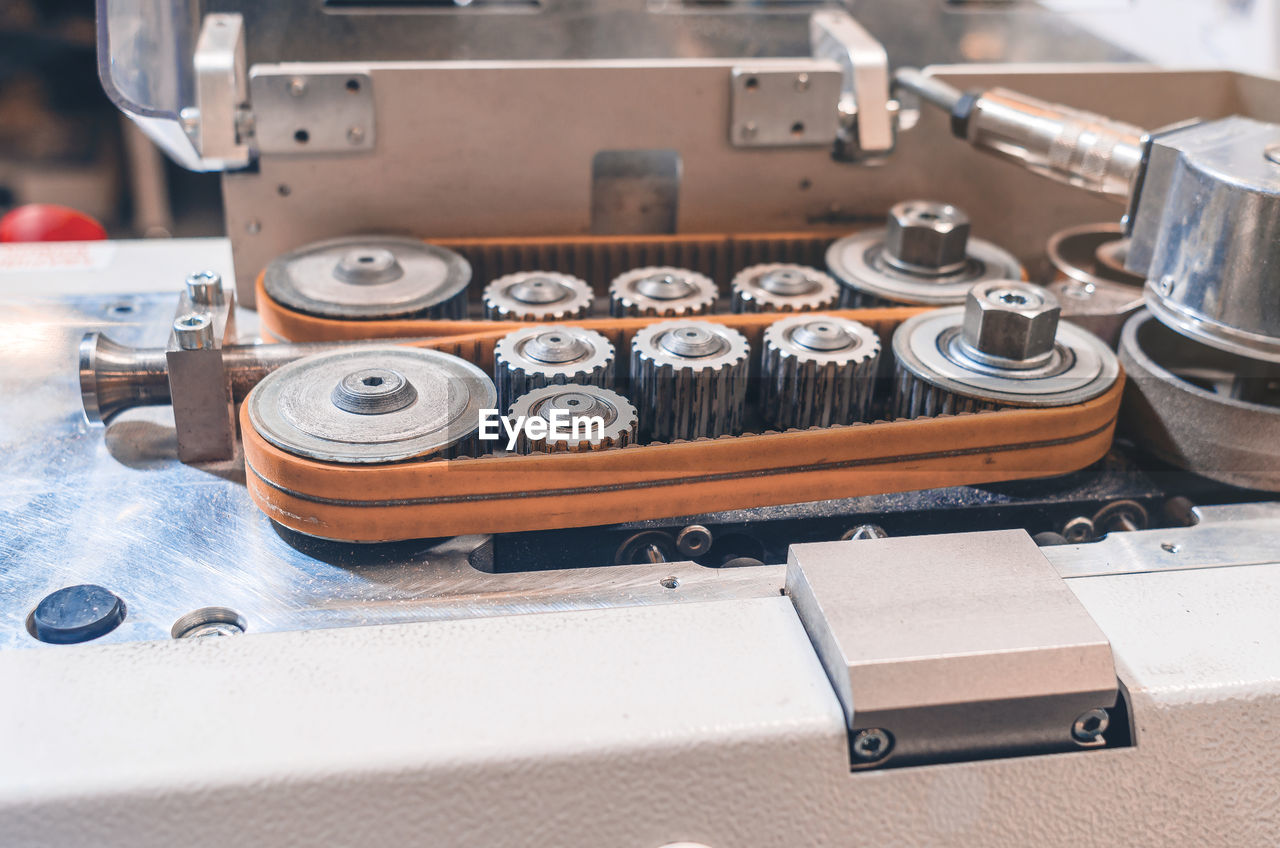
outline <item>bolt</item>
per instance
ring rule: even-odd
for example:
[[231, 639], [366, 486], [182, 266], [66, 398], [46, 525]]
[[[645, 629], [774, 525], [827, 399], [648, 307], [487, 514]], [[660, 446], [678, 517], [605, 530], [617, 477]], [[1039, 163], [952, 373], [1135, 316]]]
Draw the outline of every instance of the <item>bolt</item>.
[[1106, 709], [1096, 708], [1087, 711], [1075, 719], [1072, 726], [1072, 736], [1078, 743], [1092, 743], [1101, 739], [1108, 728], [1110, 719]]
[[741, 133], [744, 139], [752, 139], [758, 134], [758, 128], [757, 124], [753, 122], [749, 122], [742, 127]]
[[965, 212], [952, 205], [930, 201], [904, 201], [893, 206], [888, 214], [885, 242], [885, 258], [893, 265], [908, 272], [933, 276], [954, 273], [964, 269], [967, 263], [967, 244], [971, 227], [969, 218]]
[[307, 89], [307, 82], [305, 78], [299, 77], [294, 77], [289, 80], [288, 89], [291, 96], [300, 97], [304, 95]]
[[660, 585], [666, 589], [674, 589], [678, 588], [680, 584], [678, 578], [670, 576], [660, 580]]
[[861, 524], [845, 532], [840, 538], [841, 541], [845, 541], [871, 539], [880, 539], [889, 537], [887, 532], [879, 526], [874, 524]]
[[357, 145], [362, 143], [365, 137], [365, 133], [363, 128], [358, 126], [350, 126], [347, 131], [347, 138], [350, 144]]
[[180, 124], [184, 132], [189, 135], [195, 135], [199, 129], [200, 117], [200, 113], [198, 108], [194, 107], [185, 107], [179, 111]]
[[173, 323], [173, 328], [179, 348], [183, 350], [191, 350], [210, 349], [214, 347], [214, 336], [211, 316], [207, 313], [201, 312], [191, 312], [178, 316]]
[[884, 760], [892, 750], [894, 743], [892, 734], [887, 730], [880, 728], [870, 728], [857, 731], [852, 739], [851, 750], [853, 758], [860, 763], [867, 764], [878, 762]]
[[797, 75], [794, 85], [796, 91], [801, 92], [808, 90], [810, 83], [810, 76], [806, 73], [801, 73]]
[[676, 537], [677, 548], [683, 556], [694, 558], [706, 553], [712, 545], [713, 537], [709, 529], [701, 525], [689, 525], [680, 531]]
[[41, 641], [52, 644], [77, 644], [101, 637], [115, 629], [125, 618], [125, 605], [117, 595], [99, 585], [81, 584], [58, 589], [43, 598], [28, 618], [28, 629], [32, 636]]
[[201, 271], [189, 275], [186, 279], [186, 285], [189, 298], [192, 303], [203, 306], [214, 306], [223, 304], [225, 300], [221, 276], [212, 271]]
[[989, 281], [974, 286], [967, 295], [962, 332], [962, 340], [971, 353], [1028, 364], [1041, 364], [1048, 361], [1053, 354], [1060, 311], [1058, 301], [1047, 289], [1019, 281]]

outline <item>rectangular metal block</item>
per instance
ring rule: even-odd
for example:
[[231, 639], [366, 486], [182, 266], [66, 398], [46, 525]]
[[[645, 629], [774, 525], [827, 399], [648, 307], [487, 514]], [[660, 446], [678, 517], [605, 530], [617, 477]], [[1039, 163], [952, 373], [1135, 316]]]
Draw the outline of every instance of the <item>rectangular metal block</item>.
[[738, 147], [775, 147], [831, 145], [837, 135], [842, 76], [835, 63], [810, 60], [798, 60], [791, 66], [778, 68], [776, 62], [769, 67], [734, 66], [731, 76], [731, 105], [730, 142]]
[[786, 586], [848, 717], [851, 732], [872, 728], [890, 731], [893, 748], [889, 756], [873, 765], [902, 765], [1098, 746], [1073, 738], [1073, 722], [1086, 711], [1115, 705], [1118, 683], [1108, 640], [1031, 539], [1021, 530], [796, 545], [790, 549]]
[[256, 148], [261, 153], [304, 154], [372, 151], [375, 146], [375, 115], [372, 79], [368, 73], [354, 69], [317, 72], [312, 65], [253, 68], [250, 75], [250, 97], [254, 112]]

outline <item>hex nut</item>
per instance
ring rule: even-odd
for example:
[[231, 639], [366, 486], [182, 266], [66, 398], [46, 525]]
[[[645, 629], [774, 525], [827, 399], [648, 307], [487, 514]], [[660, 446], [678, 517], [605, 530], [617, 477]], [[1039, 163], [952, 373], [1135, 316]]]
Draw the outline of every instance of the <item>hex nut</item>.
[[1060, 313], [1059, 303], [1052, 293], [1040, 287], [1018, 281], [989, 281], [973, 287], [967, 296], [963, 327], [963, 338], [971, 347], [988, 356], [1017, 361], [1025, 361], [1048, 357], [1054, 349]]
[[963, 268], [967, 261], [967, 247], [971, 226], [968, 215], [953, 205], [933, 201], [904, 201], [892, 207], [888, 216], [885, 243], [886, 258], [893, 264], [909, 270], [938, 274], [950, 273]]

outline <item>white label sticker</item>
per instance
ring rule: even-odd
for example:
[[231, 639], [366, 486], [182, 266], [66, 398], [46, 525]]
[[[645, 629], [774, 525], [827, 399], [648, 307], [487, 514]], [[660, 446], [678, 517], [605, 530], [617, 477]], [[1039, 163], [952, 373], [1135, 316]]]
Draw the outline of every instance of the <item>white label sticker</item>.
[[110, 264], [116, 250], [116, 245], [110, 242], [56, 242], [9, 244], [0, 245], [0, 273], [18, 271], [56, 271], [79, 270], [91, 271], [104, 269]]

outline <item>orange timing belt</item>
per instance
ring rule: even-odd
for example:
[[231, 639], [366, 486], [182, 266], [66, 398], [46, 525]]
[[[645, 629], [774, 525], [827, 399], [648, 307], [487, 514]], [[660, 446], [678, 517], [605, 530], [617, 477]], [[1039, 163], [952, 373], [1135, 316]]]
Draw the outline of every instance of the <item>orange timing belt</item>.
[[[271, 445], [254, 432], [244, 407], [240, 410], [250, 493], [262, 512], [282, 525], [315, 537], [366, 542], [453, 535], [576, 527], [675, 517], [725, 510], [1057, 475], [1082, 468], [1102, 457], [1110, 447], [1124, 376], [1106, 394], [1087, 403], [1051, 409], [1022, 409], [647, 445], [575, 454], [544, 454], [416, 461], [376, 466], [341, 465], [296, 457]], [[264, 329], [295, 342], [446, 335], [416, 344], [453, 353], [491, 370], [493, 343], [520, 324], [488, 321], [342, 321], [304, 316], [268, 299], [259, 282], [258, 305]], [[829, 311], [873, 327], [887, 351], [893, 328], [921, 308]], [[633, 332], [659, 318], [626, 318], [566, 322], [603, 332], [625, 358]], [[763, 331], [779, 314], [701, 315], [739, 330], [757, 347]]]

